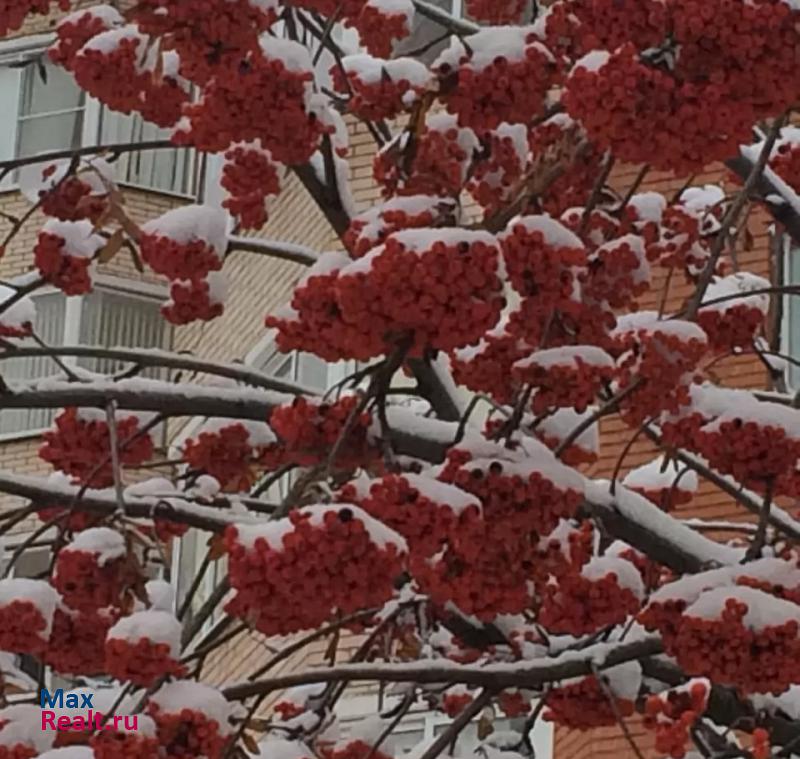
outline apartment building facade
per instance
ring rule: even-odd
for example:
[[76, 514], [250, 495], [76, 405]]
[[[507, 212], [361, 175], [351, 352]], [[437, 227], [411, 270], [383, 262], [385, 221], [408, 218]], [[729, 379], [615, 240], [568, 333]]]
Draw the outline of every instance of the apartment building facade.
[[[95, 345], [162, 348], [192, 352], [219, 361], [239, 360], [322, 390], [344, 374], [346, 366], [330, 366], [309, 355], [278, 355], [272, 334], [263, 327], [263, 316], [289, 300], [293, 283], [302, 275], [302, 265], [245, 252], [233, 252], [224, 264], [232, 295], [221, 318], [208, 323], [173, 328], [158, 315], [168, 290], [161, 279], [137, 268], [135, 260], [123, 250], [99, 268], [93, 294], [69, 298], [55, 290], [36, 295], [37, 316], [36, 333], [49, 345]], [[68, 75], [47, 63], [40, 55], [52, 38], [55, 18], [33, 22], [0, 45], [0, 161], [79, 147], [165, 139], [165, 132], [139, 118], [112, 113], [80, 91]], [[178, 205], [195, 202], [219, 203], [218, 163], [183, 148], [122, 154], [113, 164], [129, 215], [138, 224]], [[297, 243], [318, 251], [341, 247], [334, 233], [300, 183], [289, 177], [260, 236]], [[49, 426], [54, 413], [44, 410], [0, 411], [0, 468], [44, 475], [50, 468], [37, 457], [41, 431]], [[627, 740], [617, 729], [601, 729], [584, 733], [555, 730], [540, 724], [533, 737], [539, 759], [597, 759], [633, 755]], [[749, 220], [754, 242], [738, 261], [741, 268], [769, 278], [782, 271], [787, 280], [800, 281], [800, 272], [784, 242], [776, 237], [767, 214], [756, 210]], [[223, 645], [205, 665], [202, 677], [215, 685], [234, 680], [270, 657], [275, 643], [249, 631]], [[608, 478], [616, 469], [623, 473], [651, 459], [656, 451], [642, 439], [630, 444], [630, 429], [613, 417], [602, 421], [600, 457], [589, 473]], [[350, 126], [350, 186], [357, 211], [367, 208], [381, 196], [372, 178], [373, 140], [366, 128], [353, 122]], [[44, 219], [36, 212], [22, 226], [0, 260], [0, 281], [11, 280], [31, 270], [33, 244]], [[679, 510], [678, 516], [730, 522], [746, 518], [724, 493], [704, 483], [694, 500]], [[714, 368], [714, 376], [729, 387], [769, 387], [771, 380], [764, 365], [752, 355], [730, 358]], [[191, 530], [174, 548], [172, 574], [179, 598], [204, 560], [205, 538]], [[413, 711], [400, 725], [394, 746], [396, 758], [423, 739], [433, 737], [448, 720], [443, 715], [421, 709]], [[0, 235], [25, 214], [30, 204], [20, 191], [20, 173], [10, 171], [0, 183]], [[58, 365], [47, 359], [13, 359], [4, 361], [0, 369], [7, 381], [35, 380], [61, 371]], [[784, 346], [791, 355], [800, 354], [800, 313], [788, 299], [773, 323], [781, 326]], [[377, 694], [355, 689], [339, 706], [345, 721], [375, 712]], [[321, 662], [327, 647], [322, 640], [274, 671], [311, 667]], [[199, 608], [225, 571], [221, 560], [210, 567], [192, 604]], [[36, 574], [47, 559], [47, 549], [32, 548], [16, 570], [21, 574]], [[675, 194], [683, 182], [651, 173], [641, 189]], [[176, 445], [203, 420], [191, 420], [169, 428], [164, 440], [165, 452]], [[631, 734], [648, 757], [653, 755], [652, 737], [631, 720]], [[430, 41], [433, 32], [422, 21], [406, 45], [410, 51]], [[666, 308], [677, 308], [690, 292], [688, 283], [674, 282]], [[638, 167], [616, 169], [611, 181], [623, 191], [636, 177]], [[76, 359], [75, 365], [90, 371], [114, 372], [120, 364]], [[726, 170], [714, 167], [694, 180], [697, 185], [725, 180]], [[462, 0], [439, 0], [434, 4], [460, 14]], [[648, 306], [655, 306], [664, 282], [656, 279]], [[30, 525], [22, 524], [12, 542], [21, 540]], [[15, 506], [15, 499], [3, 498], [1, 506]], [[466, 735], [467, 748], [477, 736]]]

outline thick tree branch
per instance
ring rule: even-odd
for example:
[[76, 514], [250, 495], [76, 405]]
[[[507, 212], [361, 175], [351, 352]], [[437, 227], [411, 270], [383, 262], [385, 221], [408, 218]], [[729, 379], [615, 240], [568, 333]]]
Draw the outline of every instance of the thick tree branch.
[[460, 683], [497, 690], [514, 687], [536, 689], [547, 683], [591, 674], [594, 667], [603, 670], [626, 662], [660, 654], [664, 650], [659, 637], [652, 636], [628, 643], [597, 644], [579, 652], [569, 652], [557, 657], [540, 661], [524, 661], [505, 664], [491, 664], [484, 666], [465, 666], [450, 662], [426, 661], [385, 664], [348, 664], [285, 674], [267, 680], [237, 684], [223, 690], [227, 700], [240, 700], [265, 693], [305, 684], [337, 682], [362, 682], [366, 681], [432, 684]]
[[228, 252], [243, 251], [289, 261], [308, 266], [312, 265], [318, 260], [318, 254], [310, 248], [299, 244], [256, 237], [230, 236], [229, 241]]

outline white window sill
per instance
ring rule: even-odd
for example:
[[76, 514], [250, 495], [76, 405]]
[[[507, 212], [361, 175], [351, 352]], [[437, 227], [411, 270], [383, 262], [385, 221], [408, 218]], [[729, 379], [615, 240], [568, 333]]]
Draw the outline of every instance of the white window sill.
[[50, 426], [32, 430], [28, 430], [13, 432], [0, 432], [0, 444], [16, 442], [41, 437], [44, 432], [50, 429]]

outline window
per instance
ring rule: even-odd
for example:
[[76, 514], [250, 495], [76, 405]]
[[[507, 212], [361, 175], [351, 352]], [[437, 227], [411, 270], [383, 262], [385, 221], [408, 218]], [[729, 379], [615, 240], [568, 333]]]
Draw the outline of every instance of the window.
[[[142, 151], [135, 153], [124, 153], [115, 163], [117, 181], [127, 184], [167, 192], [185, 195], [191, 195], [195, 186], [193, 153], [188, 147], [172, 150]], [[100, 108], [99, 144], [107, 144], [150, 141], [168, 139], [172, 131], [143, 120], [139, 114], [123, 114]]]
[[18, 117], [16, 154], [22, 158], [46, 151], [78, 147], [82, 144], [85, 106], [85, 95], [77, 86], [71, 74], [49, 63], [39, 65], [31, 64], [22, 69]]
[[[0, 45], [0, 106], [4, 115], [0, 122], [0, 160], [31, 156], [38, 153], [87, 145], [166, 139], [170, 132], [144, 120], [138, 115], [126, 115], [107, 110], [78, 87], [71, 74], [49, 62], [42, 52], [49, 40], [38, 38], [24, 47], [24, 41], [13, 41]], [[193, 195], [197, 185], [197, 168], [193, 150], [186, 148], [123, 154], [115, 163], [117, 181], [124, 184], [182, 195]], [[9, 174], [0, 185], [0, 190], [14, 186], [17, 177]]]
[[[431, 45], [428, 49], [418, 53], [419, 59], [428, 64], [433, 62], [449, 43], [447, 39], [433, 44], [438, 39], [446, 34], [447, 30], [439, 24], [417, 11], [415, 15], [412, 30], [410, 36], [398, 42], [395, 48], [395, 54], [399, 57], [413, 52], [422, 51], [426, 46]], [[460, 17], [462, 13], [463, 0], [427, 0], [431, 5], [441, 8], [452, 15]]]
[[[111, 289], [98, 288], [86, 297], [66, 298], [61, 292], [50, 292], [35, 296], [36, 313], [35, 334], [45, 343], [51, 346], [85, 344], [132, 347], [168, 347], [171, 332], [159, 313], [159, 301], [154, 298], [123, 293]], [[61, 369], [51, 357], [11, 358], [0, 363], [0, 375], [10, 384], [35, 381], [60, 373]], [[51, 409], [10, 409], [0, 412], [0, 435], [33, 433], [48, 427], [56, 412]], [[72, 359], [66, 358], [65, 362], [93, 371], [106, 373], [118, 370], [123, 364], [90, 358]], [[151, 377], [158, 369], [149, 371]]]

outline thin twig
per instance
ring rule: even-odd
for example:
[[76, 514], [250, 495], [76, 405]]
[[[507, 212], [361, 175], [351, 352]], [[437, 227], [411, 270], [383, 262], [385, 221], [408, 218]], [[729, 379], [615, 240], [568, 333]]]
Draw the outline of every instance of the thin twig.
[[109, 433], [110, 455], [111, 459], [114, 487], [120, 513], [124, 513], [124, 498], [120, 457], [120, 451], [118, 434], [118, 430], [116, 422], [116, 403], [112, 400], [106, 405], [106, 417]]

